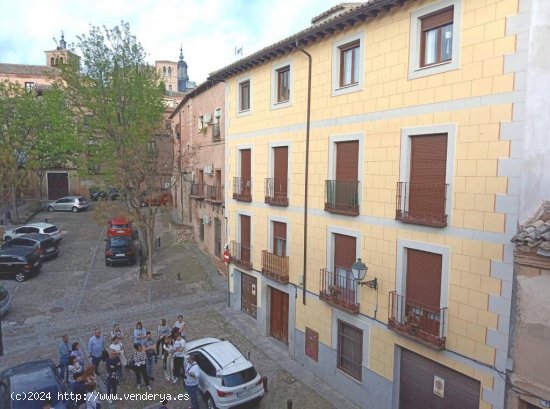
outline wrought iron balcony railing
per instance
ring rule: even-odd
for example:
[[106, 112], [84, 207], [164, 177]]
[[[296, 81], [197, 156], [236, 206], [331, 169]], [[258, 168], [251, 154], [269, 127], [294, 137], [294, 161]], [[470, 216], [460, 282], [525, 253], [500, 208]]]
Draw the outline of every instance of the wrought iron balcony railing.
[[346, 274], [341, 274], [333, 273], [325, 269], [321, 269], [320, 274], [320, 291], [319, 298], [338, 308], [354, 314], [359, 313], [359, 304], [357, 287], [357, 283], [351, 276], [351, 272], [349, 272], [349, 276]]
[[353, 216], [359, 216], [359, 193], [358, 191], [359, 181], [354, 181], [326, 180], [325, 189], [325, 210], [329, 212]]
[[206, 188], [206, 200], [213, 203], [222, 203], [224, 195], [223, 194], [223, 188], [220, 186], [215, 186], [207, 185]]
[[288, 193], [288, 188], [289, 180], [287, 179], [265, 178], [265, 203], [276, 206], [289, 206]]
[[252, 269], [251, 254], [251, 246], [246, 246], [232, 240], [230, 247], [230, 252], [232, 261], [236, 264], [244, 268]]
[[247, 202], [251, 202], [252, 200], [251, 192], [252, 186], [251, 178], [235, 177], [233, 179], [233, 199], [240, 201]]
[[447, 227], [446, 200], [448, 184], [432, 184], [401, 182], [397, 182], [396, 207], [396, 220], [406, 223], [432, 226], [435, 227]]
[[205, 185], [203, 184], [192, 184], [191, 186], [190, 197], [196, 199], [204, 199], [204, 190]]
[[271, 253], [266, 250], [262, 250], [262, 274], [273, 279], [282, 283], [288, 283], [289, 277], [288, 275], [289, 271], [289, 257], [284, 257]]
[[393, 291], [389, 293], [389, 309], [388, 328], [408, 337], [421, 342], [426, 345], [436, 349], [444, 349], [446, 340], [445, 332], [447, 308], [436, 308], [402, 296]]

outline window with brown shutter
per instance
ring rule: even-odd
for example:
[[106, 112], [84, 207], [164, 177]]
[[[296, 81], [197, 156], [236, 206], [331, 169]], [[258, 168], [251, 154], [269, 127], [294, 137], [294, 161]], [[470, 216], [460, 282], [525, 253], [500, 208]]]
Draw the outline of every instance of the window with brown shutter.
[[359, 140], [340, 142], [335, 143], [336, 153], [335, 180], [326, 180], [326, 197], [325, 210], [336, 213], [352, 215], [356, 216], [359, 214], [358, 169], [359, 147]]
[[241, 112], [250, 110], [250, 80], [246, 80], [239, 83], [239, 111]]
[[286, 66], [276, 70], [277, 76], [277, 103], [285, 102], [289, 101], [290, 95], [290, 66]]
[[453, 20], [454, 8], [450, 7], [425, 17], [421, 19], [420, 59], [420, 66], [424, 67], [452, 60], [452, 50]]
[[273, 222], [273, 254], [282, 257], [286, 257], [286, 245], [287, 235], [286, 230], [287, 228], [286, 223], [278, 222]]
[[359, 40], [339, 47], [340, 55], [340, 64], [339, 71], [340, 69], [339, 86], [344, 87], [357, 84], [359, 80], [359, 74], [360, 42]]
[[251, 223], [250, 216], [240, 215], [240, 259], [244, 262], [250, 262], [251, 236]]
[[363, 336], [363, 331], [343, 321], [338, 320], [338, 342], [337, 346], [338, 350], [337, 359], [337, 367], [359, 381], [362, 381], [362, 368]]

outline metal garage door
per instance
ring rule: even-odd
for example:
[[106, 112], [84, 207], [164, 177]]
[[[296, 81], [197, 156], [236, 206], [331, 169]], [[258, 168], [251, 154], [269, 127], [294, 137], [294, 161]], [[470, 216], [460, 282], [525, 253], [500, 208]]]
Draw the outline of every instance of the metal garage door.
[[408, 350], [401, 349], [399, 409], [478, 409], [480, 397], [480, 382]]

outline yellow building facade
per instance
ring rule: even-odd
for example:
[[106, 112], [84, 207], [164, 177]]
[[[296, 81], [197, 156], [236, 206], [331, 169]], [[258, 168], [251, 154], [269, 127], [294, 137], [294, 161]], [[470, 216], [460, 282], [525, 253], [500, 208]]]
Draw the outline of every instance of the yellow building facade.
[[[512, 250], [509, 240], [516, 230], [519, 169], [516, 161], [521, 105], [523, 100], [521, 70], [512, 64], [522, 42], [515, 20], [522, 11], [521, 0], [442, 0], [379, 1], [335, 7], [312, 21], [311, 27], [212, 74], [210, 78], [226, 81], [226, 210], [232, 307], [252, 316], [260, 334], [274, 337], [287, 346], [290, 355], [363, 408], [504, 408], [505, 373], [511, 364], [508, 355], [511, 296]], [[357, 281], [352, 267], [359, 257], [368, 269], [364, 279]]]

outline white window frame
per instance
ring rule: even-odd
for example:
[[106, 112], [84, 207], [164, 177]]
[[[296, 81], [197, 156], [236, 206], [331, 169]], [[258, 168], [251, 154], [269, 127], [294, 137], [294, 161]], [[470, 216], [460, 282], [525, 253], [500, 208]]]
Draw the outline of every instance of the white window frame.
[[[449, 295], [451, 249], [447, 246], [398, 238], [397, 243], [397, 258], [396, 281], [396, 290], [399, 295], [406, 297], [407, 254], [407, 249], [418, 250], [442, 255], [441, 278], [440, 301], [440, 308], [447, 308]], [[444, 336], [447, 332], [448, 319], [444, 320], [445, 325], [440, 327], [440, 336]], [[399, 312], [398, 317], [402, 315]]]
[[269, 143], [269, 153], [268, 157], [269, 162], [268, 167], [268, 178], [274, 178], [274, 148], [281, 147], [288, 147], [287, 171], [289, 182], [287, 186], [287, 196], [290, 202], [291, 194], [291, 185], [290, 181], [291, 177], [291, 166], [292, 162], [291, 157], [291, 141], [280, 141], [278, 142], [273, 142]]
[[[271, 73], [271, 109], [279, 109], [287, 107], [292, 105], [293, 87], [294, 89], [293, 78], [293, 60], [286, 60], [282, 62], [272, 66]], [[289, 97], [288, 101], [278, 102], [277, 98], [278, 96], [278, 70], [288, 66], [289, 68]]]
[[[411, 146], [411, 137], [417, 135], [443, 134], [447, 134], [446, 178], [445, 182], [448, 186], [446, 193], [445, 211], [447, 216], [447, 225], [452, 225], [453, 194], [452, 196], [453, 189], [455, 152], [456, 146], [456, 124], [439, 124], [426, 126], [403, 128], [401, 132], [400, 172], [400, 177], [399, 181], [404, 182], [410, 182]], [[401, 208], [405, 208], [406, 203], [401, 203]]]
[[[460, 40], [461, 28], [462, 0], [440, 0], [412, 11], [411, 16], [410, 42], [409, 51], [409, 63], [408, 78], [411, 79], [419, 78], [458, 69], [460, 64]], [[420, 67], [421, 31], [421, 21], [423, 17], [452, 6], [453, 8], [453, 23], [452, 60], [425, 67]]]
[[[253, 101], [252, 100], [252, 76], [241, 77], [237, 82], [237, 112], [236, 116], [239, 117], [250, 115], [252, 112]], [[243, 83], [249, 80], [249, 109], [245, 110], [241, 110], [241, 93], [240, 91], [242, 82]]]
[[286, 224], [286, 240], [285, 253], [288, 258], [290, 254], [290, 230], [291, 226], [290, 221], [288, 218], [276, 216], [268, 216], [268, 244], [267, 248], [270, 253], [274, 253], [273, 242], [273, 222], [280, 222]]
[[[332, 96], [336, 96], [343, 95], [363, 90], [365, 73], [364, 69], [365, 51], [365, 30], [355, 33], [333, 42], [332, 51]], [[359, 41], [359, 54], [358, 58], [359, 62], [359, 68], [358, 81], [356, 84], [340, 87], [340, 69], [341, 47], [355, 41]]]
[[359, 142], [358, 161], [358, 174], [357, 178], [358, 182], [358, 195], [359, 211], [361, 211], [363, 204], [363, 186], [364, 164], [364, 133], [350, 133], [352, 134], [332, 135], [329, 138], [329, 148], [328, 171], [328, 180], [335, 180], [336, 176], [336, 163], [337, 147], [336, 142], [357, 141]]

